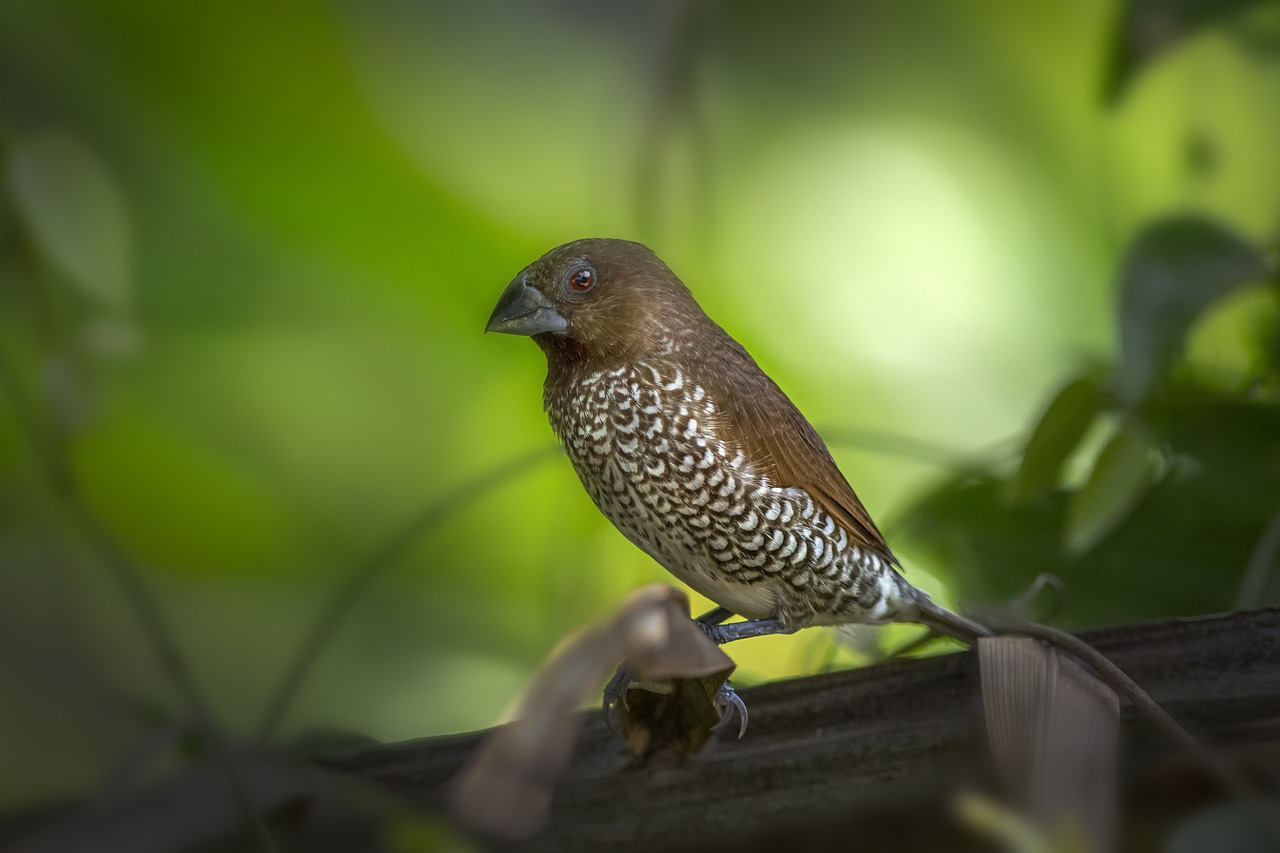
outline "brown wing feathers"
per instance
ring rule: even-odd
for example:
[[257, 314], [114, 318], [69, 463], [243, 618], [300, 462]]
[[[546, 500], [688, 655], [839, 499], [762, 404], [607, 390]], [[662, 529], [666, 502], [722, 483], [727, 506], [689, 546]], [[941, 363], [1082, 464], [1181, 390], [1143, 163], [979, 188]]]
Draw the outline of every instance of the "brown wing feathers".
[[707, 385], [720, 391], [712, 396], [725, 411], [725, 416], [717, 425], [722, 438], [741, 447], [762, 473], [779, 486], [804, 489], [849, 534], [855, 544], [898, 562], [854, 491], [838, 468], [821, 437], [780, 388], [763, 372], [740, 346], [734, 342], [731, 351], [718, 360]]

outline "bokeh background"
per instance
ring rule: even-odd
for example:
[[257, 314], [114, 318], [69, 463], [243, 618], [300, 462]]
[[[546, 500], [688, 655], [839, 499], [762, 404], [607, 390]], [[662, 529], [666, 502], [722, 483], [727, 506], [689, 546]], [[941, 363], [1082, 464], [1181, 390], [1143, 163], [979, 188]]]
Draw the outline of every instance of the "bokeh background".
[[[1045, 615], [1068, 628], [1276, 602], [1271, 572], [1280, 538], [1277, 298], [1272, 259], [1280, 216], [1280, 14], [1275, 2], [728, 2], [346, 2], [194, 3], [9, 0], [0, 6], [0, 365], [0, 813], [95, 790], [138, 744], [190, 717], [163, 657], [178, 655], [223, 727], [283, 744], [352, 734], [390, 741], [483, 727], [498, 721], [552, 646], [644, 583], [668, 577], [607, 525], [556, 452], [539, 402], [545, 362], [529, 341], [481, 334], [492, 304], [513, 274], [548, 248], [584, 235], [638, 238], [653, 247], [810, 416], [919, 585], [972, 609], [1007, 606], [1043, 570], [1059, 574], [1065, 591]], [[808, 632], [734, 647], [740, 684], [867, 662], [912, 633]], [[137, 578], [172, 640], [162, 644], [130, 578]]]

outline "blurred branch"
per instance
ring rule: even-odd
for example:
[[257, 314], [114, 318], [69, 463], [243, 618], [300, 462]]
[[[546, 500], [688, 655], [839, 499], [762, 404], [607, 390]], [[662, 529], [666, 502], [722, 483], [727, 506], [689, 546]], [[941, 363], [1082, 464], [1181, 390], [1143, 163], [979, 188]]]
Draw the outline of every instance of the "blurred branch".
[[147, 636], [161, 671], [171, 679], [187, 703], [197, 728], [208, 743], [231, 787], [239, 808], [249, 825], [259, 849], [275, 852], [276, 846], [250, 796], [243, 776], [212, 716], [209, 705], [179, 649], [175, 638], [158, 603], [144, 582], [141, 573], [86, 503], [73, 469], [68, 463], [61, 436], [41, 428], [34, 408], [25, 404], [20, 381], [4, 353], [0, 353], [0, 386], [55, 495], [64, 511], [121, 590]]
[[[0, 846], [8, 853], [196, 853], [216, 853], [245, 850], [246, 841], [241, 814], [225, 796], [225, 776], [214, 761], [201, 760], [172, 773], [161, 775], [67, 809], [59, 806], [13, 818], [0, 817]], [[381, 843], [385, 823], [403, 812], [345, 780], [316, 770], [315, 766], [239, 745], [234, 753], [243, 775], [253, 781], [254, 798], [259, 810], [268, 815], [284, 849], [309, 853], [358, 850], [362, 853], [385, 853], [393, 848]]]
[[697, 183], [693, 190], [694, 215], [692, 225], [705, 229], [711, 220], [709, 200], [710, 150], [705, 126], [694, 104], [696, 66], [707, 40], [716, 0], [676, 0], [661, 5], [666, 14], [665, 31], [657, 51], [652, 103], [643, 122], [635, 174], [635, 194], [638, 230], [645, 240], [653, 241], [661, 237], [654, 232], [658, 221], [659, 191], [663, 184], [663, 154], [670, 154], [680, 129], [687, 132], [695, 162], [689, 179]]
[[1005, 440], [971, 456], [951, 448], [925, 440], [898, 434], [868, 429], [836, 427], [818, 430], [830, 444], [843, 445], [905, 458], [957, 472], [973, 469], [984, 469], [987, 465], [981, 460], [986, 457], [1012, 456], [1019, 444], [1019, 440]]
[[380, 578], [425, 534], [471, 500], [511, 480], [560, 453], [559, 445], [554, 445], [530, 452], [496, 467], [432, 501], [376, 548], [367, 560], [356, 567], [336, 590], [288, 669], [261, 723], [259, 737], [266, 742], [274, 735], [302, 683], [311, 670], [325, 646], [367, 590]]
[[[688, 848], [783, 849], [750, 839], [804, 846], [804, 842], [855, 837], [869, 850], [988, 849], [955, 839], [946, 801], [960, 787], [983, 783], [994, 776], [979, 729], [979, 676], [975, 655], [960, 654], [891, 662], [873, 667], [769, 684], [742, 692], [752, 712], [752, 724], [742, 741], [721, 734], [691, 761], [625, 772], [628, 762], [599, 714], [587, 715], [576, 755], [558, 786], [549, 829], [519, 849], [554, 850]], [[1280, 671], [1274, 666], [1274, 650], [1280, 646], [1280, 610], [1114, 627], [1082, 634], [1083, 639], [1145, 686], [1151, 695], [1201, 736], [1254, 762], [1280, 747]], [[446, 809], [450, 780], [473, 754], [482, 733], [399, 744], [333, 762], [331, 766], [382, 785], [429, 809]], [[1164, 834], [1181, 815], [1148, 772], [1135, 800], [1134, 769], [1167, 768], [1176, 753], [1141, 714], [1126, 706], [1121, 721], [1129, 783], [1123, 790], [1122, 832], [1135, 832], [1135, 823]], [[1179, 774], [1196, 774], [1199, 764], [1181, 764]], [[1182, 802], [1183, 814], [1213, 795], [1207, 792], [1197, 803]]]

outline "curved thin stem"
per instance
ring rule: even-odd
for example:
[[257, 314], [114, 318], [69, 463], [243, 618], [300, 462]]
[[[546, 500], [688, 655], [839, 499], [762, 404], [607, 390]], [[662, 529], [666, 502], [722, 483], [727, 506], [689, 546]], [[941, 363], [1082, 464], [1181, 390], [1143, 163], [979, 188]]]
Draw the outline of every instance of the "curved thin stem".
[[952, 470], [967, 470], [977, 466], [979, 459], [988, 456], [1000, 456], [1013, 439], [1002, 441], [971, 456], [939, 444], [899, 434], [869, 429], [836, 427], [818, 431], [831, 444], [844, 445], [906, 458]]
[[705, 123], [695, 104], [698, 64], [703, 58], [715, 11], [715, 0], [679, 0], [665, 5], [665, 27], [657, 45], [650, 103], [642, 120], [640, 131], [641, 142], [635, 163], [633, 196], [639, 233], [649, 242], [661, 238], [656, 228], [659, 223], [659, 193], [670, 174], [664, 174], [664, 155], [670, 155], [682, 132], [686, 135], [694, 162], [692, 172], [695, 213], [691, 221], [692, 227], [703, 229], [696, 235], [705, 244], [712, 235], [712, 214], [708, 184], [712, 162]]
[[288, 668], [281, 684], [270, 704], [259, 729], [259, 737], [265, 741], [274, 735], [303, 682], [313, 667], [321, 652], [358, 601], [373, 583], [381, 577], [427, 532], [469, 501], [559, 454], [561, 448], [557, 445], [539, 449], [502, 464], [467, 482], [429, 503], [389, 537], [362, 563], [357, 566], [337, 588]]

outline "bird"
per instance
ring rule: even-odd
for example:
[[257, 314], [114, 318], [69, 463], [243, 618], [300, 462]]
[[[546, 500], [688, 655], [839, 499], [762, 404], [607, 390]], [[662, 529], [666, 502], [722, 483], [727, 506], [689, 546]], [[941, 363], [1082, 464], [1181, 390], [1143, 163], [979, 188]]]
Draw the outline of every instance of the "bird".
[[[515, 275], [501, 295], [485, 330], [530, 337], [547, 357], [543, 404], [552, 427], [586, 491], [601, 513], [628, 539], [678, 579], [720, 607], [699, 621], [716, 643], [825, 625], [913, 622], [968, 642], [990, 633], [982, 626], [939, 605], [905, 579], [899, 562], [814, 427], [741, 344], [705, 313], [683, 281], [651, 250], [640, 242], [590, 237], [555, 247]], [[744, 712], [739, 699], [726, 695], [726, 701]], [[734, 613], [745, 621], [724, 623]]]

